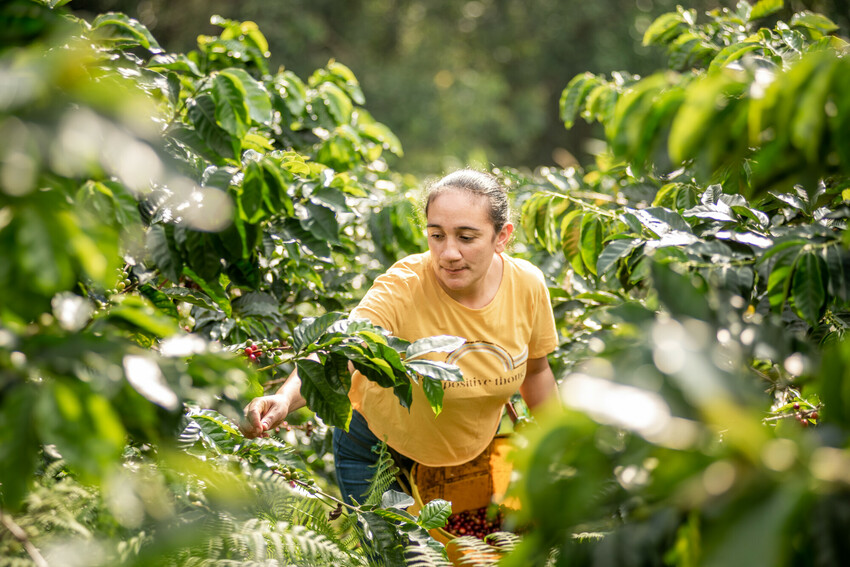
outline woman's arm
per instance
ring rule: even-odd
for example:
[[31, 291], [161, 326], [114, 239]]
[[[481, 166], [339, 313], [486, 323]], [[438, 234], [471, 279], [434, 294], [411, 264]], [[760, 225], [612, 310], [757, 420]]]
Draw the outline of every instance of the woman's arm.
[[527, 363], [527, 369], [526, 376], [523, 383], [519, 389], [520, 393], [529, 409], [533, 410], [548, 400], [553, 397], [557, 398], [557, 389], [554, 375], [548, 363], [548, 358], [544, 356], [539, 358], [529, 359]]

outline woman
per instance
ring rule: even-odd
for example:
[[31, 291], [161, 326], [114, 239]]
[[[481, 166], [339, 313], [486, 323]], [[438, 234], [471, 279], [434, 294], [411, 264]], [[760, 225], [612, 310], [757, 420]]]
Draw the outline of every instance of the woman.
[[[558, 345], [553, 315], [542, 273], [529, 263], [503, 254], [513, 231], [506, 192], [494, 176], [472, 170], [460, 170], [443, 178], [429, 188], [425, 206], [428, 252], [412, 255], [394, 264], [385, 274], [379, 276], [351, 316], [366, 319], [409, 341], [436, 335], [461, 335], [467, 342], [445, 359], [461, 368], [464, 381], [444, 384], [443, 411], [435, 417], [420, 387], [415, 389], [410, 410], [402, 407], [393, 392], [354, 372], [349, 396], [354, 410], [349, 431], [334, 430], [334, 454], [341, 495], [362, 503], [378, 456], [369, 449], [382, 440], [404, 458], [430, 466], [448, 466], [464, 463], [476, 457], [487, 447], [498, 429], [504, 404], [518, 390], [532, 410], [555, 393], [555, 379], [546, 358]], [[246, 407], [245, 436], [256, 437], [278, 426], [288, 413], [305, 405], [297, 376], [291, 376], [275, 395], [256, 398]]]

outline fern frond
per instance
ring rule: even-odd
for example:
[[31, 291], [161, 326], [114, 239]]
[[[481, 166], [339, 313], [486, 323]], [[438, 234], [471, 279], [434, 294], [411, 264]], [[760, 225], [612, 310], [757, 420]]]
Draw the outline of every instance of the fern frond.
[[457, 564], [462, 566], [471, 567], [486, 567], [495, 566], [506, 553], [505, 549], [491, 545], [485, 541], [472, 536], [465, 536], [453, 539], [449, 545], [453, 547], [460, 555]]
[[437, 550], [427, 546], [414, 545], [405, 549], [405, 559], [408, 567], [452, 567], [452, 564]]
[[378, 462], [374, 465], [375, 471], [373, 476], [370, 480], [370, 486], [367, 492], [366, 505], [380, 505], [383, 494], [387, 491], [394, 482], [399, 470], [385, 442], [382, 442], [371, 449], [378, 454]]
[[230, 538], [242, 556], [247, 560], [262, 561], [271, 556], [286, 565], [356, 565], [349, 553], [336, 542], [321, 534], [304, 526], [290, 524], [286, 522], [281, 522], [274, 525], [265, 520], [249, 519]]
[[495, 532], [486, 536], [484, 540], [491, 545], [502, 550], [506, 554], [511, 552], [521, 540], [521, 537], [514, 533], [510, 532]]

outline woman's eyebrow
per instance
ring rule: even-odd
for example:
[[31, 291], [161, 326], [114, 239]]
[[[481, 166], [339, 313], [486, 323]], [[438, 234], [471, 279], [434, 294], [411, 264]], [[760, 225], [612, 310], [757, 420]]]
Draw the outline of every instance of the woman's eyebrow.
[[[457, 227], [453, 227], [454, 230], [459, 231], [463, 230], [464, 231], [469, 231], [479, 233], [483, 231], [480, 228], [472, 226], [459, 226]], [[426, 225], [426, 228], [433, 228], [444, 229], [441, 225], [434, 223], [430, 223]]]

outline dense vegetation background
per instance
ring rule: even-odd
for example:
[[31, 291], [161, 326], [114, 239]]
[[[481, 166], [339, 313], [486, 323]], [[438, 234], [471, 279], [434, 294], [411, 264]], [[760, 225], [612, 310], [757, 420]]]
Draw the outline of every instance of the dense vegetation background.
[[[360, 81], [370, 109], [404, 141], [405, 157], [388, 159], [393, 168], [426, 176], [471, 162], [485, 167], [504, 164], [532, 168], [543, 165], [567, 167], [577, 161], [584, 164], [600, 149], [601, 130], [581, 122], [567, 132], [558, 119], [557, 103], [564, 85], [574, 75], [587, 71], [606, 74], [617, 71], [644, 75], [664, 64], [662, 51], [642, 45], [643, 32], [656, 17], [677, 7], [674, 0], [604, 0], [588, 3], [553, 0], [477, 0], [467, 1], [357, 0], [344, 2], [304, 0], [280, 2], [214, 0], [202, 2], [76, 0], [68, 6], [82, 14], [94, 15], [108, 11], [124, 12], [145, 24], [167, 50], [181, 52], [194, 48], [196, 35], [216, 33], [209, 23], [210, 14], [259, 22], [269, 43], [271, 69], [283, 65], [303, 77], [333, 58], [350, 67]], [[777, 15], [786, 18], [802, 10], [815, 10], [831, 18], [844, 29], [850, 27], [850, 7], [845, 0], [794, 0]], [[700, 13], [724, 4], [701, 0], [686, 5]]]
[[[562, 342], [552, 359], [565, 410], [522, 427], [512, 492], [521, 504], [500, 533], [487, 541], [459, 537], [451, 545], [475, 565], [846, 565], [850, 511], [850, 346], [850, 259], [847, 220], [850, 209], [850, 71], [841, 19], [775, 0], [701, 10], [678, 7], [641, 22], [640, 47], [623, 47], [624, 57], [655, 54], [626, 72], [580, 65], [558, 80], [556, 105], [504, 88], [510, 60], [523, 73], [542, 64], [460, 44], [463, 21], [504, 25], [544, 16], [543, 30], [560, 4], [469, 3], [440, 10], [399, 4], [353, 3], [333, 28], [353, 43], [383, 34], [346, 30], [377, 13], [455, 22], [435, 44], [451, 51], [438, 57], [414, 48], [418, 63], [396, 63], [430, 85], [441, 75], [448, 95], [468, 68], [489, 79], [456, 89], [459, 99], [438, 97], [445, 113], [422, 120], [459, 129], [432, 139], [471, 140], [458, 146], [432, 145], [410, 125], [422, 162], [404, 163], [413, 150], [388, 124], [391, 116], [407, 116], [404, 97], [377, 105], [350, 65], [370, 64], [290, 44], [293, 62], [273, 60], [269, 17], [205, 13], [202, 34], [183, 47], [164, 44], [148, 29], [180, 6], [139, 3], [149, 14], [102, 13], [81, 2], [17, 0], [0, 5], [0, 318], [0, 565], [447, 565], [448, 554], [427, 532], [446, 523], [452, 503], [436, 499], [411, 515], [412, 498], [384, 490], [395, 471], [384, 449], [368, 502], [344, 507], [335, 494], [328, 430], [350, 420], [348, 361], [409, 405], [413, 380], [421, 383], [435, 412], [441, 408], [441, 381], [458, 379], [455, 368], [425, 359], [428, 352], [457, 348], [451, 337], [406, 343], [345, 315], [375, 276], [398, 257], [425, 247], [417, 221], [418, 169], [466, 162], [487, 137], [465, 120], [514, 127], [554, 112], [559, 130], [594, 132], [596, 150], [568, 168], [487, 145], [486, 160], [512, 190], [520, 225], [513, 253], [534, 260], [547, 274]], [[309, 406], [271, 439], [246, 440], [235, 425], [247, 400], [283, 380], [297, 366]], [[293, 39], [322, 26], [322, 3], [281, 17]], [[538, 51], [533, 31], [519, 30], [496, 43]], [[394, 26], [399, 46], [412, 46], [423, 26]], [[601, 13], [585, 8], [595, 30], [632, 9]], [[577, 48], [566, 33], [546, 55], [556, 61]], [[417, 83], [386, 77], [374, 83], [412, 88]], [[621, 49], [582, 43], [607, 55]], [[642, 15], [657, 6], [635, 4]]]

